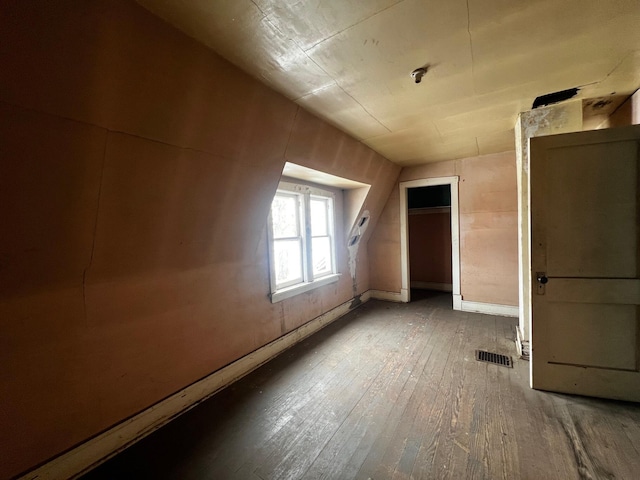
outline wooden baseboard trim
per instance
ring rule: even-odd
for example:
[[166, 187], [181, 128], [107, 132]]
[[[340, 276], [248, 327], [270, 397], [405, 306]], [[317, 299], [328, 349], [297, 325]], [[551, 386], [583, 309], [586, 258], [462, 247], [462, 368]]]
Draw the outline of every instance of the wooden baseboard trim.
[[213, 395], [225, 387], [233, 383], [292, 346], [328, 325], [371, 298], [371, 293], [367, 291], [355, 298], [336, 307], [283, 336], [202, 379], [80, 445], [22, 476], [19, 480], [64, 480], [78, 477], [107, 460]]
[[521, 330], [518, 325], [516, 328], [516, 339], [515, 341], [517, 350], [519, 357], [525, 360], [530, 360], [530, 356], [529, 341], [524, 339]]
[[387, 301], [398, 302], [406, 302], [406, 300], [401, 292], [392, 292], [376, 290], [368, 290], [369, 295], [370, 293], [370, 298], [375, 299]]
[[486, 314], [502, 316], [515, 317], [519, 317], [519, 310], [517, 306], [503, 305], [461, 300], [461, 309], [462, 311]]
[[455, 294], [455, 293], [452, 295], [453, 299], [453, 310], [461, 311], [462, 309], [462, 296], [459, 294]]
[[411, 288], [433, 290], [437, 291], [452, 292], [453, 290], [452, 284], [441, 283], [433, 282], [411, 281], [410, 284]]

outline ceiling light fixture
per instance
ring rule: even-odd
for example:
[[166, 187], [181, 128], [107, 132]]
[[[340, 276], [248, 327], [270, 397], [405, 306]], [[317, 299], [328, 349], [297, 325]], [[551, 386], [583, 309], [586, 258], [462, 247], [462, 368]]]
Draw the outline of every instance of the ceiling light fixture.
[[421, 83], [422, 78], [427, 72], [427, 68], [425, 67], [420, 67], [411, 72], [410, 76], [414, 79], [415, 83], [417, 84]]

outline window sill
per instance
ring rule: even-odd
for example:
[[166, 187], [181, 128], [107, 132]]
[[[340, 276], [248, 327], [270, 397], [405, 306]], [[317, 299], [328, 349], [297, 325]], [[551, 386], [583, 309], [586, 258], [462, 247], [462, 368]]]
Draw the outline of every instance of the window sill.
[[271, 294], [271, 302], [276, 303], [299, 294], [310, 291], [319, 287], [337, 282], [340, 278], [340, 274], [333, 274], [326, 276], [312, 282], [299, 284], [276, 291]]

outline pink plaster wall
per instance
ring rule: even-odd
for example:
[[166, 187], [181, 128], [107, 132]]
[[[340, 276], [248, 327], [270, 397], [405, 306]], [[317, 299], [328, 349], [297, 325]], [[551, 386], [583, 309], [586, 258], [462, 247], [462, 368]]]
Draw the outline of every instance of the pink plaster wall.
[[371, 212], [372, 223], [358, 257], [355, 294], [370, 288], [366, 244], [401, 168], [266, 87], [134, 3], [117, 0], [82, 1], [4, 1], [0, 23], [0, 183], [0, 208], [3, 232], [0, 238], [0, 382], [3, 388], [0, 397], [0, 479], [19, 474], [98, 433], [353, 297], [354, 281], [350, 278], [344, 241], [337, 252], [341, 281], [273, 305], [268, 298], [269, 287], [266, 240], [266, 214], [286, 160], [373, 185], [363, 207]]
[[436, 213], [425, 213], [408, 215], [409, 237], [410, 281], [446, 284], [450, 285], [452, 281], [452, 272], [451, 255], [452, 251], [451, 238], [451, 216], [449, 212], [440, 212]]
[[635, 125], [640, 124], [640, 90], [638, 90], [617, 109], [608, 119], [606, 126], [607, 128], [630, 125]]
[[[517, 201], [515, 152], [506, 152], [405, 168], [401, 171], [399, 182], [420, 179], [459, 175], [460, 250], [461, 276], [461, 293], [463, 300], [506, 305], [518, 305], [517, 226]], [[377, 227], [369, 243], [370, 277], [371, 288], [399, 293], [401, 286], [400, 253], [399, 188], [397, 184], [383, 211]]]

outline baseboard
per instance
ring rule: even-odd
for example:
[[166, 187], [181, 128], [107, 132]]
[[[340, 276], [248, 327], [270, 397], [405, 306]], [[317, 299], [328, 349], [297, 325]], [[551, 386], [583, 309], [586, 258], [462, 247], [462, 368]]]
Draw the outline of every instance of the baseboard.
[[502, 316], [515, 317], [519, 317], [519, 310], [517, 306], [503, 305], [469, 301], [461, 300], [461, 309], [462, 311], [486, 314]]
[[398, 302], [406, 302], [406, 300], [401, 292], [392, 292], [376, 290], [369, 290], [370, 298], [375, 299], [387, 301]]
[[452, 284], [432, 282], [412, 281], [410, 283], [411, 288], [433, 290], [437, 291], [452, 292], [453, 290]]
[[453, 310], [461, 311], [462, 309], [462, 296], [459, 294], [455, 294], [455, 293], [452, 295], [453, 299]]
[[524, 339], [521, 330], [518, 325], [516, 328], [516, 339], [515, 341], [517, 350], [519, 357], [525, 360], [530, 360], [530, 352], [529, 341]]
[[367, 291], [361, 295], [332, 309], [298, 328], [202, 379], [132, 417], [22, 476], [19, 480], [59, 480], [76, 478], [130, 446], [252, 371], [287, 349], [328, 325], [371, 298], [371, 293]]

